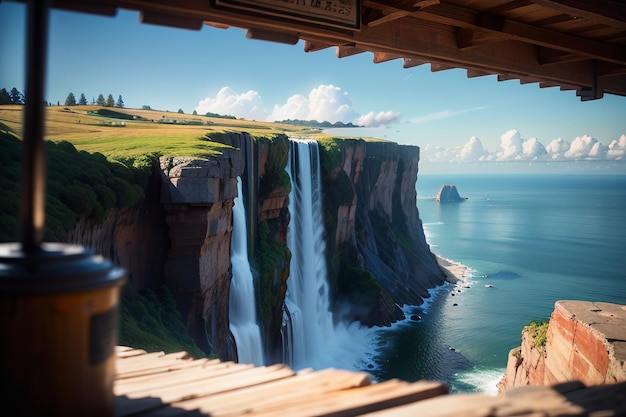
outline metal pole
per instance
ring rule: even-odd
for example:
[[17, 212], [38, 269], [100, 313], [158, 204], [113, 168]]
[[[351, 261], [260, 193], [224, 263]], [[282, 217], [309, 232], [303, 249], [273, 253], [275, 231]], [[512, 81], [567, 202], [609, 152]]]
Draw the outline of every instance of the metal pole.
[[45, 152], [43, 140], [44, 134], [44, 102], [49, 4], [48, 0], [28, 0], [27, 5], [26, 99], [24, 118], [22, 161], [21, 232], [22, 250], [27, 253], [32, 253], [39, 250], [42, 242], [45, 224], [45, 192], [46, 170]]

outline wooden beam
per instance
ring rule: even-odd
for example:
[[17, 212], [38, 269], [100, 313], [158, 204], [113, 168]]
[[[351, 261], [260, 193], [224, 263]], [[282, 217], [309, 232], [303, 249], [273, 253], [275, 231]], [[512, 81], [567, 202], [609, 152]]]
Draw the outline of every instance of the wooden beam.
[[374, 52], [374, 56], [373, 61], [375, 63], [380, 63], [389, 61], [397, 59], [402, 59], [405, 57], [404, 56], [397, 54], [390, 53], [384, 52]]
[[422, 65], [429, 63], [428, 61], [412, 58], [404, 58], [403, 68], [407, 69], [410, 68]]
[[537, 27], [508, 19], [496, 19], [485, 23], [489, 25], [489, 29], [510, 35], [514, 39], [549, 48], [562, 50], [568, 52], [582, 54], [598, 59], [621, 64], [626, 64], [626, 48], [614, 45], [607, 44], [546, 29]]
[[338, 46], [337, 47], [336, 54], [338, 58], [342, 58], [366, 52], [368, 52], [368, 50], [364, 48], [358, 47], [354, 45], [340, 45]]
[[475, 70], [469, 69], [471, 70], [467, 70], [467, 77], [469, 78], [473, 78], [492, 75], [494, 74], [484, 71]]
[[457, 67], [439, 63], [432, 63], [430, 64], [431, 68], [431, 72], [436, 72], [448, 70], [452, 69], [457, 68]]
[[[438, 4], [424, 9], [412, 11], [409, 16], [432, 22], [452, 26], [457, 28], [476, 29], [484, 29], [498, 33], [502, 36], [507, 35], [511, 39], [560, 50], [587, 55], [592, 58], [606, 60], [626, 65], [626, 48], [571, 35], [556, 31], [504, 18], [500, 16], [481, 13], [477, 11], [449, 4]], [[405, 9], [391, 8], [385, 5], [385, 10], [408, 11]], [[379, 3], [371, 1], [364, 1], [372, 7]]]
[[196, 30], [200, 30], [203, 26], [203, 20], [199, 19], [165, 14], [148, 11], [142, 11], [140, 14], [140, 22], [145, 23], [166, 26], [183, 29]]
[[588, 59], [590, 58], [574, 53], [569, 53], [549, 48], [539, 47], [538, 50], [537, 56], [539, 64], [543, 66], [561, 64], [579, 61]]
[[337, 46], [331, 43], [326, 43], [317, 41], [307, 40], [306, 42], [305, 40], [304, 51], [307, 52], [314, 52], [329, 48], [330, 47]]
[[626, 28], [626, 3], [621, 1], [603, 0], [531, 0], [533, 3], [577, 17], [582, 17], [617, 28]]
[[411, 12], [406, 11], [397, 11], [385, 15], [382, 17], [366, 23], [367, 27], [374, 27], [383, 24], [389, 23], [393, 21], [407, 16]]
[[491, 43], [505, 40], [509, 38], [507, 35], [482, 30], [478, 30], [463, 28], [459, 28], [457, 31], [457, 47], [461, 50], [466, 50], [485, 45]]
[[268, 41], [294, 45], [299, 41], [299, 35], [296, 33], [290, 33], [274, 31], [263, 29], [253, 28], [249, 28], [246, 33], [246, 37], [250, 39], [264, 40]]

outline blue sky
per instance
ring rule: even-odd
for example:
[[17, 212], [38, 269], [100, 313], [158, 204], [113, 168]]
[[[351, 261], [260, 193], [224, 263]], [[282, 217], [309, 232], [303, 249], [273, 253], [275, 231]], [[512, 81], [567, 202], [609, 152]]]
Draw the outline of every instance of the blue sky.
[[[538, 142], [544, 148], [556, 149], [554, 141], [583, 149], [578, 158], [588, 158], [595, 142], [597, 159], [606, 160], [608, 151], [614, 151], [609, 159], [616, 159], [623, 143], [626, 151], [626, 119], [626, 97], [607, 95], [601, 100], [582, 103], [573, 91], [560, 91], [554, 88], [542, 89], [534, 84], [520, 85], [518, 81], [497, 82], [495, 76], [468, 79], [463, 69], [431, 73], [429, 65], [403, 70], [401, 59], [375, 65], [370, 52], [338, 60], [334, 48], [311, 53], [304, 52], [302, 43], [287, 45], [247, 39], [243, 30], [237, 28], [219, 29], [206, 26], [199, 32], [141, 24], [137, 12], [121, 11], [113, 18], [53, 10], [51, 14], [47, 88], [46, 97], [51, 103], [64, 102], [70, 91], [78, 97], [84, 92], [89, 102], [100, 94], [122, 96], [126, 107], [149, 105], [152, 109], [204, 113], [208, 111], [259, 120], [278, 118], [313, 118], [357, 123], [372, 126], [357, 133], [422, 146], [422, 161], [523, 159], [521, 160], [564, 159], [565, 150], [555, 156], [532, 147], [530, 141]], [[3, 1], [0, 5], [0, 48], [3, 58], [0, 68], [0, 87], [24, 89], [24, 51], [25, 5]], [[626, 173], [626, 162], [617, 169]]]

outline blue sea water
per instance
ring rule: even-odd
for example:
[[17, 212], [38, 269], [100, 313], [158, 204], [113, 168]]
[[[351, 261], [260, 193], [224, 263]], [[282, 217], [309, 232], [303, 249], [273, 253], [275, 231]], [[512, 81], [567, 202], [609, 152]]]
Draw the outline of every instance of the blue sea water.
[[[494, 393], [506, 366], [509, 350], [520, 345], [522, 328], [533, 320], [548, 319], [557, 300], [572, 299], [626, 304], [626, 175], [421, 175], [417, 181], [418, 207], [431, 250], [442, 257], [464, 264], [471, 269], [472, 275], [464, 284], [449, 285], [432, 292], [431, 298], [421, 307], [407, 308], [407, 314], [415, 316], [378, 333], [380, 350], [375, 359], [377, 369], [372, 373], [380, 380], [396, 378], [412, 381], [420, 379], [439, 380], [449, 385], [452, 391]], [[466, 201], [458, 203], [436, 203], [433, 198], [442, 184], [454, 184]]]

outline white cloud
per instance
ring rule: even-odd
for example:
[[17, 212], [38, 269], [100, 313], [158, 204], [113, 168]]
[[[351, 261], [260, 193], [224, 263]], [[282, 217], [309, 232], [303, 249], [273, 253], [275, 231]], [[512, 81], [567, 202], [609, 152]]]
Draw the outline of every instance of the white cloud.
[[374, 112], [370, 112], [357, 118], [354, 123], [360, 126], [371, 127], [375, 127], [387, 125], [397, 122], [401, 118], [400, 114], [396, 112], [390, 111], [382, 112], [382, 111], [374, 115]]
[[272, 112], [267, 119], [269, 121], [277, 121], [289, 119], [314, 120], [321, 122], [326, 121], [333, 123], [340, 121], [345, 122], [352, 122], [360, 116], [353, 110], [352, 103], [348, 93], [333, 85], [320, 85], [309, 93], [308, 97], [297, 94], [290, 97], [284, 105], [275, 105]]
[[500, 149], [496, 152], [491, 152], [483, 147], [482, 142], [476, 137], [471, 137], [464, 146], [455, 148], [427, 145], [422, 148], [421, 159], [428, 162], [465, 162], [488, 161], [525, 161], [574, 160], [580, 159], [593, 160], [626, 160], [626, 134], [621, 135], [619, 140], [613, 140], [608, 146], [589, 136], [585, 135], [574, 139], [571, 144], [560, 138], [554, 139], [546, 147], [536, 138], [524, 139], [518, 130], [510, 130], [501, 135]]
[[581, 137], [576, 137], [572, 142], [569, 149], [564, 153], [564, 157], [568, 158], [577, 159], [582, 159], [588, 157], [597, 140], [591, 136], [585, 135]]
[[282, 105], [274, 105], [271, 112], [267, 111], [263, 104], [260, 94], [253, 90], [240, 94], [228, 87], [224, 87], [220, 90], [215, 98], [208, 97], [200, 101], [195, 110], [202, 115], [208, 112], [226, 115], [232, 115], [238, 118], [253, 120], [278, 121], [292, 119], [326, 121], [333, 123], [340, 121], [346, 123], [350, 122], [367, 127], [378, 127], [392, 124], [400, 120], [400, 114], [391, 110], [376, 112], [372, 111], [360, 116], [354, 109], [348, 93], [339, 87], [332, 85], [321, 85], [311, 90], [308, 96], [294, 94]]
[[486, 150], [485, 150], [479, 138], [473, 136], [464, 146], [458, 156], [458, 159], [462, 161], [477, 161], [485, 159], [490, 153]]
[[614, 140], [609, 144], [608, 149], [606, 156], [610, 159], [619, 160], [623, 159], [626, 155], [626, 134], [622, 134], [618, 140]]
[[562, 138], [558, 138], [553, 140], [546, 146], [546, 150], [551, 159], [560, 159], [564, 157], [564, 153], [570, 149], [570, 143], [566, 142]]
[[509, 130], [501, 136], [501, 143], [500, 145], [501, 151], [497, 153], [497, 160], [512, 160], [519, 159], [518, 156], [523, 153], [522, 144], [522, 139], [520, 133], [516, 130]]
[[535, 138], [530, 139], [522, 142], [522, 155], [523, 159], [529, 159], [534, 160], [539, 158], [547, 154], [547, 152], [543, 144]]
[[263, 106], [262, 99], [258, 92], [251, 90], [240, 95], [229, 87], [222, 87], [215, 98], [208, 97], [200, 101], [195, 109], [200, 114], [204, 114], [208, 112], [224, 115], [231, 115], [239, 118], [243, 118], [251, 120], [264, 120], [267, 116], [268, 112]]

